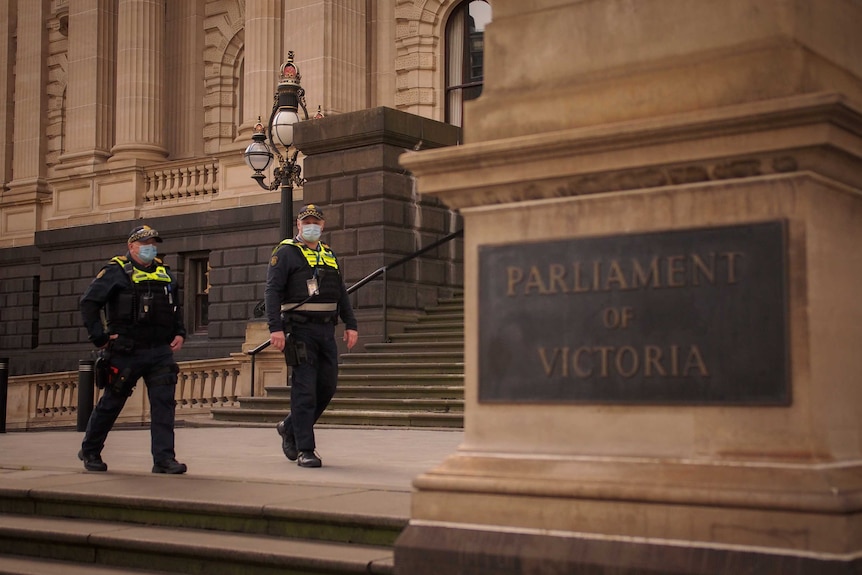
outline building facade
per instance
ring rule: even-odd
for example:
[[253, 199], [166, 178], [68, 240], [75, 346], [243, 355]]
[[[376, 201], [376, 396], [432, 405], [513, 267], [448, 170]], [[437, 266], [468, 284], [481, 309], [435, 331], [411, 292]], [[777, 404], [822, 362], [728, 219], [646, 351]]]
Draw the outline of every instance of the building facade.
[[[189, 337], [182, 359], [200, 359], [237, 352], [262, 294], [269, 251], [278, 241], [280, 191], [258, 187], [242, 157], [257, 122], [269, 118], [281, 63], [294, 51], [310, 115], [321, 112], [320, 129], [306, 129], [306, 142], [327, 160], [315, 163], [300, 155], [308, 182], [293, 191], [294, 203], [313, 201], [326, 207], [328, 240], [345, 262], [347, 285], [457, 229], [460, 217], [434, 198], [422, 198], [396, 158], [401, 150], [460, 143], [461, 104], [482, 90], [482, 32], [490, 17], [490, 5], [485, 1], [427, 0], [0, 0], [0, 87], [7, 102], [0, 119], [0, 356], [11, 358], [10, 374], [74, 369], [77, 358], [90, 349], [77, 311], [77, 298], [107, 259], [123, 251], [128, 231], [143, 220], [162, 232], [165, 261], [181, 276]], [[459, 246], [455, 241], [392, 275], [396, 289], [386, 290], [389, 307], [408, 316], [461, 285]], [[374, 286], [354, 298], [369, 339], [382, 332], [379, 315], [383, 297]]]

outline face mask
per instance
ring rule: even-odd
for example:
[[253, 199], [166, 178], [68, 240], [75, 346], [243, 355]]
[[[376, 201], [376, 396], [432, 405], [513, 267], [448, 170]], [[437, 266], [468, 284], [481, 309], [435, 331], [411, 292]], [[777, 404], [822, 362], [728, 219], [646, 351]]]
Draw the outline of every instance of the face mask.
[[319, 240], [321, 236], [321, 227], [316, 224], [308, 224], [301, 227], [301, 236], [303, 240], [310, 242], [315, 242]]
[[157, 254], [157, 247], [154, 245], [144, 245], [139, 248], [138, 254], [138, 258], [142, 261], [148, 264], [152, 262], [155, 258]]

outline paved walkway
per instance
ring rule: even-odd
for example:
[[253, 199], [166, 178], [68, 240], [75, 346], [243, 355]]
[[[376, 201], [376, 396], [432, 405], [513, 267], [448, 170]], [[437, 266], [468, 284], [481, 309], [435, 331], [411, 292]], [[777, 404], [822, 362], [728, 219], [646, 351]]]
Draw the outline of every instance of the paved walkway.
[[[295, 521], [314, 516], [323, 525], [373, 525], [382, 532], [400, 529], [410, 518], [412, 478], [432, 468], [457, 450], [464, 434], [460, 431], [347, 428], [320, 428], [315, 431], [323, 468], [302, 469], [282, 455], [281, 440], [273, 427], [235, 427], [209, 426], [177, 428], [176, 435], [177, 458], [189, 466], [188, 474], [172, 476], [151, 473], [150, 438], [148, 428], [115, 428], [110, 434], [102, 455], [109, 468], [108, 473], [86, 472], [76, 455], [84, 433], [72, 431], [37, 431], [0, 433], [0, 496], [12, 511], [0, 514], [0, 524], [66, 538], [62, 540], [109, 536], [137, 549], [149, 545], [182, 548], [193, 557], [211, 556], [213, 549], [271, 561], [273, 557], [325, 557], [329, 560], [392, 569], [392, 555], [375, 546], [295, 540], [288, 545], [278, 538], [207, 529], [191, 531], [166, 527], [126, 526], [119, 530], [98, 519], [99, 509], [122, 509], [126, 512], [160, 513], [166, 507], [185, 514], [216, 522], [225, 517], [229, 526], [253, 517], [276, 521]], [[84, 566], [46, 562], [0, 554], [0, 571], [41, 575], [103, 572], [118, 575], [127, 571], [88, 564]], [[74, 520], [41, 516], [39, 502], [51, 511], [59, 500], [73, 506], [94, 504], [96, 518]], [[32, 505], [35, 513], [25, 513]]]
[[[176, 458], [190, 467], [186, 477], [276, 483], [304, 483], [316, 485], [349, 485], [372, 489], [410, 491], [412, 479], [419, 474], [434, 467], [449, 455], [455, 452], [464, 435], [461, 431], [435, 430], [331, 428], [321, 427], [316, 429], [318, 451], [324, 467], [317, 469], [300, 468], [282, 455], [280, 439], [273, 426], [265, 427], [185, 427], [176, 429]], [[75, 482], [86, 481], [86, 476], [101, 481], [105, 475], [151, 475], [150, 437], [148, 428], [115, 428], [109, 435], [102, 456], [110, 469], [107, 474], [85, 472], [76, 455], [84, 433], [73, 431], [33, 431], [0, 433], [0, 479], [23, 480], [61, 473], [82, 474]]]

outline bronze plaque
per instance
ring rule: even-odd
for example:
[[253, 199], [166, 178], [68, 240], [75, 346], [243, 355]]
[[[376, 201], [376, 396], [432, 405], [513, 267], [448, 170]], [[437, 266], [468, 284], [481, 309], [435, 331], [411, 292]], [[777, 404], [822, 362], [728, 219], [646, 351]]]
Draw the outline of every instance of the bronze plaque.
[[786, 405], [790, 403], [787, 333], [786, 232], [784, 220], [746, 225], [479, 247], [479, 402], [544, 402], [739, 405]]

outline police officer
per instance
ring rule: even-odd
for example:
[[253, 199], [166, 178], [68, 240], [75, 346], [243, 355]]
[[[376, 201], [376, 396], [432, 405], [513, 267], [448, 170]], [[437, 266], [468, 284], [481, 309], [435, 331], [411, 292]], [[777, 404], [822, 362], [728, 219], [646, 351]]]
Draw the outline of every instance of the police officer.
[[87, 471], [108, 471], [101, 455], [108, 434], [140, 377], [146, 383], [151, 412], [151, 450], [154, 463], [152, 473], [181, 474], [187, 472], [187, 466], [176, 461], [174, 431], [176, 402], [175, 397], [178, 367], [172, 355], [181, 349], [186, 335], [179, 304], [177, 283], [166, 265], [158, 257], [156, 244], [163, 241], [156, 230], [144, 225], [133, 229], [128, 239], [128, 254], [111, 259], [101, 270], [81, 297], [80, 307], [90, 341], [108, 355], [109, 379], [105, 384], [103, 394], [90, 417], [78, 456]]
[[291, 368], [291, 409], [289, 415], [275, 427], [282, 439], [282, 449], [287, 458], [302, 467], [321, 467], [322, 463], [315, 451], [316, 447], [313, 426], [327, 407], [336, 390], [338, 369], [335, 325], [339, 317], [345, 323], [344, 340], [349, 350], [356, 344], [358, 337], [357, 324], [335, 253], [319, 240], [325, 224], [323, 212], [312, 203], [300, 210], [297, 219], [298, 234], [293, 238], [283, 240], [273, 251], [267, 275], [265, 299], [271, 345], [285, 354], [285, 361]]

